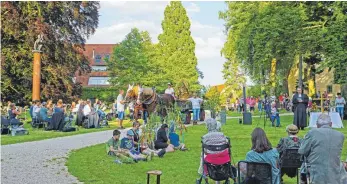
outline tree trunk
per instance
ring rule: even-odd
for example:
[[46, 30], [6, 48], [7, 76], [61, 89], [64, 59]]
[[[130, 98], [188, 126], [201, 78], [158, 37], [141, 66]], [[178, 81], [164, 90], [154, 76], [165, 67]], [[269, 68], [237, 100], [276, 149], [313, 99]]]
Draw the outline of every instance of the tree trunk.
[[270, 90], [271, 88], [270, 93], [272, 95], [274, 95], [276, 90], [276, 68], [277, 62], [276, 58], [273, 58], [271, 62], [271, 67], [270, 80], [271, 86]]

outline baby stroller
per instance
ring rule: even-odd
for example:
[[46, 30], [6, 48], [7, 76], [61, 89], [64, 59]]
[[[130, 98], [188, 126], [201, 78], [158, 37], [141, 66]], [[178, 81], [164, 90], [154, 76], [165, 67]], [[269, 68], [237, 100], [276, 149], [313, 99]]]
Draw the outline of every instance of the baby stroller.
[[106, 114], [103, 110], [99, 109], [98, 108], [97, 113], [99, 117], [99, 123], [100, 127], [109, 127], [107, 119], [107, 115]]
[[202, 157], [202, 163], [203, 173], [200, 178], [196, 179], [196, 184], [201, 184], [203, 179], [205, 180], [205, 184], [208, 184], [208, 178], [210, 178], [215, 181], [226, 181], [223, 183], [228, 184], [230, 184], [230, 178], [235, 179], [236, 177], [236, 168], [232, 166], [231, 161], [231, 151], [230, 140], [228, 137], [228, 143], [223, 145], [206, 145], [202, 143], [202, 153], [204, 153], [204, 149], [206, 149], [212, 151], [219, 151], [223, 150], [228, 149], [229, 159], [229, 161], [223, 164], [219, 165], [207, 162], [204, 155]]

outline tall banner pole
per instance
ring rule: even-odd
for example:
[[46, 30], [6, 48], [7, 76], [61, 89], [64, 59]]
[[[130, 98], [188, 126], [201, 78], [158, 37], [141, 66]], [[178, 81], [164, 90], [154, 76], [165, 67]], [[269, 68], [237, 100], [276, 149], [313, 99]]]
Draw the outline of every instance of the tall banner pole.
[[42, 51], [41, 51], [43, 39], [43, 35], [39, 35], [37, 40], [35, 41], [33, 53], [34, 53], [33, 66], [33, 71], [32, 90], [32, 101], [39, 100], [40, 100], [40, 95], [41, 77], [41, 55]]

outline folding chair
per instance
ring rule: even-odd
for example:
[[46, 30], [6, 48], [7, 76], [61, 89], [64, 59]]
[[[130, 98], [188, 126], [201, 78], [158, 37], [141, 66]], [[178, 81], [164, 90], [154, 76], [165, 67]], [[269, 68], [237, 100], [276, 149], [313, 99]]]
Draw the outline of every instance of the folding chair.
[[[208, 184], [208, 178], [210, 178], [215, 181], [225, 181], [225, 184], [230, 184], [230, 178], [234, 179], [236, 177], [234, 174], [231, 162], [231, 151], [230, 140], [227, 136], [228, 142], [228, 143], [221, 145], [208, 145], [204, 144], [201, 140], [202, 146], [202, 153], [204, 153], [204, 149], [206, 149], [212, 151], [217, 151], [228, 150], [229, 155], [228, 155], [230, 160], [224, 164], [218, 165], [210, 163], [208, 163], [205, 159], [203, 154], [202, 158], [202, 163], [203, 173], [200, 178], [199, 177], [196, 181], [197, 184], [201, 184], [203, 179], [205, 180], [205, 184]], [[205, 173], [207, 168], [207, 176]]]
[[287, 169], [285, 168], [294, 169], [296, 170], [297, 182], [298, 184], [299, 182], [299, 174], [298, 170], [302, 165], [302, 161], [301, 156], [298, 152], [298, 148], [294, 148], [292, 149], [288, 149], [284, 150], [284, 151], [281, 156], [280, 161], [280, 165], [281, 171], [282, 173], [282, 169]]
[[272, 182], [272, 166], [268, 163], [257, 162], [239, 161], [238, 164], [238, 183], [241, 184], [271, 184]]

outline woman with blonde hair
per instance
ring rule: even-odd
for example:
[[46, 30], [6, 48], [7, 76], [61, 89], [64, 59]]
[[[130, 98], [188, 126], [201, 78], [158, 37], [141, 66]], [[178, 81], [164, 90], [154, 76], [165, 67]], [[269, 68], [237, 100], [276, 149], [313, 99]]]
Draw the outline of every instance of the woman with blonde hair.
[[63, 106], [63, 102], [62, 99], [59, 99], [55, 108], [54, 109], [54, 113], [63, 112], [64, 114], [65, 111]]

